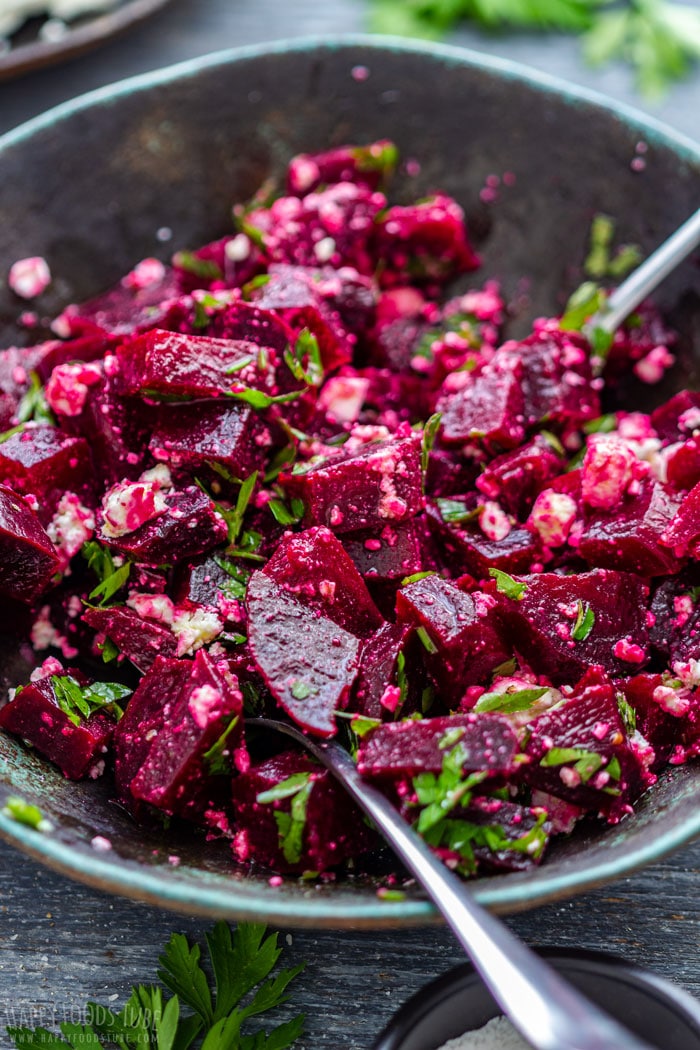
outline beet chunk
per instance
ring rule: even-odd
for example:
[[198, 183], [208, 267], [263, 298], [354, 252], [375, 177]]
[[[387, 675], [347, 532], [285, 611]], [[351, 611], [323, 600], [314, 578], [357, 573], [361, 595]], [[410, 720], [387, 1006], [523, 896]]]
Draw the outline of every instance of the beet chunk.
[[42, 526], [37, 516], [20, 496], [7, 489], [0, 487], [0, 594], [28, 604], [36, 600], [47, 587], [60, 567], [59, 559], [55, 548]]
[[621, 504], [610, 510], [594, 508], [587, 510], [584, 516], [584, 527], [579, 546], [579, 554], [592, 566], [635, 572], [649, 577], [677, 572], [682, 564], [670, 549], [661, 545], [661, 537], [668, 528], [680, 503], [679, 497], [659, 483], [649, 480], [642, 484], [637, 495], [626, 497]]
[[448, 445], [461, 445], [482, 442], [488, 450], [512, 449], [521, 444], [525, 435], [523, 423], [525, 408], [522, 389], [524, 375], [522, 365], [517, 359], [503, 368], [496, 360], [454, 392], [447, 390], [438, 404], [438, 410], [442, 413], [440, 439]]
[[618, 708], [613, 685], [598, 668], [590, 668], [576, 686], [569, 698], [529, 723], [529, 739], [525, 750], [531, 762], [523, 767], [523, 777], [532, 786], [578, 805], [604, 812], [613, 823], [628, 810], [630, 804], [655, 778], [646, 771], [638, 755], [628, 742]]
[[298, 154], [289, 163], [287, 174], [287, 189], [290, 194], [302, 196], [324, 185], [342, 182], [349, 182], [375, 189], [392, 173], [398, 160], [398, 153], [395, 145], [390, 140], [380, 140], [365, 146], [352, 145], [336, 147], [330, 150], [312, 154]]
[[498, 540], [487, 537], [477, 522], [468, 522], [464, 525], [444, 520], [441, 501], [427, 506], [427, 518], [443, 562], [457, 573], [469, 572], [477, 580], [487, 579], [491, 567], [510, 573], [527, 572], [543, 557], [542, 546], [537, 536], [527, 528], [514, 525], [503, 538]]
[[362, 575], [366, 580], [378, 583], [396, 581], [426, 569], [433, 562], [428, 547], [429, 537], [423, 520], [410, 519], [394, 527], [387, 525], [378, 533], [374, 530], [342, 535], [343, 545]]
[[476, 488], [490, 500], [496, 500], [508, 513], [521, 517], [526, 516], [540, 490], [547, 482], [561, 473], [564, 468], [564, 463], [560, 455], [556, 453], [546, 438], [537, 435], [534, 439], [518, 449], [494, 458], [476, 480]]
[[446, 703], [456, 706], [462, 698], [467, 686], [487, 682], [492, 670], [511, 657], [511, 651], [503, 642], [495, 615], [496, 602], [489, 596], [478, 592], [472, 595], [464, 593], [454, 584], [433, 574], [402, 588], [397, 595], [397, 615], [399, 623], [408, 623], [427, 632], [430, 651], [426, 652], [426, 664], [438, 686]]
[[[337, 783], [329, 772], [316, 765], [310, 757], [290, 750], [250, 768], [232, 781], [232, 792], [237, 818], [237, 829], [233, 843], [234, 856], [241, 862], [253, 861], [277, 871], [298, 873], [308, 870], [324, 872], [376, 845], [376, 838], [347, 794]], [[279, 793], [282, 797], [265, 801], [265, 792]]]
[[476, 269], [480, 263], [467, 238], [462, 208], [449, 196], [438, 193], [419, 203], [403, 206], [394, 206], [386, 210], [378, 221], [375, 242], [375, 252], [384, 265], [379, 274], [380, 283], [385, 287], [421, 283], [440, 286], [462, 273]]
[[189, 486], [182, 490], [169, 490], [165, 496], [166, 509], [132, 531], [116, 537], [109, 534], [103, 525], [98, 537], [105, 545], [113, 548], [142, 564], [153, 566], [169, 563], [202, 553], [224, 542], [228, 534], [226, 523], [216, 511], [213, 501], [197, 486]]
[[247, 593], [249, 625], [249, 645], [258, 669], [275, 699], [294, 720], [316, 735], [329, 736], [335, 732], [334, 711], [344, 707], [358, 671], [361, 643], [359, 639], [290, 593], [263, 572], [257, 571], [251, 576]]
[[698, 483], [684, 496], [669, 525], [661, 537], [661, 542], [666, 546], [672, 549], [674, 554], [679, 557], [689, 554], [695, 557], [700, 549], [700, 483]]
[[300, 534], [287, 533], [282, 539], [272, 557], [262, 571], [297, 600], [315, 610], [347, 631], [361, 638], [366, 638], [382, 625], [383, 619], [357, 569], [340, 542], [330, 530], [321, 527], [310, 529]]
[[153, 741], [164, 726], [166, 704], [178, 696], [190, 676], [192, 665], [190, 661], [170, 659], [160, 655], [155, 659], [151, 670], [144, 675], [130, 701], [114, 735], [115, 779], [118, 796], [121, 802], [136, 810], [143, 809], [137, 805], [130, 791], [131, 784], [146, 760]]
[[352, 532], [373, 527], [380, 528], [403, 521], [415, 514], [423, 505], [421, 483], [420, 436], [414, 435], [392, 441], [367, 444], [357, 451], [339, 452], [299, 474], [284, 474], [278, 479], [290, 497], [301, 499], [305, 505], [304, 524], [309, 525], [326, 525], [339, 533]]
[[48, 521], [65, 491], [80, 492], [92, 477], [93, 469], [88, 444], [83, 438], [67, 436], [56, 428], [48, 425], [28, 425], [19, 433], [13, 435], [0, 445], [0, 483], [7, 485], [20, 494], [34, 495], [39, 503], [38, 514], [45, 525]]
[[243, 479], [260, 466], [263, 452], [257, 440], [264, 438], [264, 429], [257, 414], [248, 405], [199, 401], [171, 406], [162, 406], [149, 446], [155, 458], [176, 467], [195, 469], [211, 462], [220, 464], [236, 477]]
[[110, 639], [124, 656], [130, 660], [138, 670], [144, 673], [150, 670], [154, 662], [159, 655], [166, 657], [175, 656], [177, 648], [177, 640], [169, 629], [157, 623], [144, 620], [134, 610], [121, 606], [108, 608], [88, 608], [83, 615], [83, 620], [96, 631]]
[[155, 329], [117, 347], [117, 356], [120, 368], [119, 392], [125, 395], [167, 396], [177, 398], [198, 398], [215, 397], [229, 392], [237, 383], [274, 393], [276, 356], [273, 350], [268, 351], [269, 360], [265, 368], [260, 368], [258, 354], [261, 346], [249, 341], [220, 339], [203, 336], [183, 335]]
[[[352, 708], [366, 717], [381, 719], [390, 716], [396, 717], [407, 712], [403, 709], [408, 705], [413, 710], [413, 693], [420, 677], [416, 674], [415, 661], [416, 638], [413, 628], [407, 624], [385, 623], [368, 641], [363, 656]], [[407, 662], [407, 655], [411, 674], [404, 672], [406, 696], [402, 694], [397, 672], [400, 659]]]
[[362, 739], [357, 758], [358, 770], [364, 776], [372, 778], [387, 778], [412, 777], [420, 773], [441, 773], [446, 753], [457, 745], [459, 749], [463, 773], [485, 770], [493, 774], [513, 773], [517, 765], [518, 742], [514, 730], [505, 718], [490, 714], [466, 714], [386, 724], [373, 729]]
[[590, 665], [599, 665], [611, 674], [624, 675], [640, 669], [647, 659], [648, 632], [646, 618], [647, 587], [636, 575], [608, 570], [594, 570], [590, 572], [569, 575], [543, 574], [520, 577], [517, 581], [525, 587], [520, 600], [499, 594], [500, 611], [507, 637], [521, 656], [537, 673], [547, 675], [556, 685], [578, 680]]
[[[104, 767], [104, 761], [115, 725], [115, 718], [107, 712], [98, 711], [86, 719], [73, 712], [73, 718], [60, 707], [54, 687], [53, 676], [47, 676], [16, 691], [13, 699], [0, 709], [0, 726], [25, 740], [61, 769], [66, 777], [73, 780], [98, 776]], [[86, 684], [86, 680], [82, 679], [80, 684]]]
[[472, 799], [466, 808], [457, 807], [452, 814], [455, 820], [463, 820], [485, 831], [483, 835], [476, 834], [472, 847], [479, 871], [494, 873], [529, 870], [541, 863], [551, 832], [551, 822], [546, 819], [545, 811], [538, 807], [530, 807], [495, 798], [478, 796]]
[[[191, 814], [214, 804], [211, 786], [206, 782], [218, 768], [210, 752], [218, 740], [228, 756], [235, 756], [242, 744], [242, 698], [237, 681], [229, 672], [225, 661], [216, 663], [203, 649], [196, 653], [194, 662], [186, 662], [187, 676], [179, 692], [167, 697], [163, 710], [163, 723], [151, 743], [146, 756], [129, 785], [129, 791], [134, 798], [169, 813]], [[230, 772], [234, 762], [232, 757], [225, 767]], [[154, 668], [150, 675], [155, 675], [159, 672]]]

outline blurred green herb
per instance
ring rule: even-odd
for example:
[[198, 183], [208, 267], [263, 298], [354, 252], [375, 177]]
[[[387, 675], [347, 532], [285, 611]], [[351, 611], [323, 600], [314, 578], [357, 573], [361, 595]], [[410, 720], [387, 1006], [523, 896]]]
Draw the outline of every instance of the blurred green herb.
[[374, 31], [411, 36], [440, 37], [461, 21], [469, 21], [490, 32], [507, 30], [556, 31], [582, 35], [584, 56], [590, 65], [599, 65], [614, 60], [626, 62], [633, 68], [639, 90], [650, 98], [661, 95], [672, 82], [685, 76], [700, 56], [700, 9], [670, 0], [500, 0], [374, 0], [371, 21]]

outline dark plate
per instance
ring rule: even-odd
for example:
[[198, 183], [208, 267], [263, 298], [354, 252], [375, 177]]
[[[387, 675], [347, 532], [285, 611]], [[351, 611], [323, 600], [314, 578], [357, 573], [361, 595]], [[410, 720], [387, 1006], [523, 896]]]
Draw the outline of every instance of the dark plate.
[[[606, 953], [583, 951], [573, 954], [563, 949], [544, 948], [537, 951], [572, 985], [648, 1044], [661, 1050], [700, 1050], [700, 1003], [679, 988], [648, 972]], [[448, 1040], [458, 1038], [465, 1032], [480, 1028], [501, 1012], [472, 966], [464, 963], [428, 984], [413, 996], [399, 1009], [374, 1045], [372, 1050], [435, 1050]]]
[[170, 0], [122, 0], [114, 10], [101, 14], [82, 17], [71, 24], [64, 35], [56, 40], [44, 40], [37, 34], [43, 20], [34, 18], [13, 36], [11, 49], [7, 52], [0, 53], [0, 81], [13, 78], [28, 72], [69, 59], [97, 47], [104, 42], [134, 26], [163, 7]]
[[[3, 231], [1, 274], [19, 256], [45, 255], [57, 279], [39, 303], [47, 317], [71, 300], [93, 295], [117, 279], [140, 258], [198, 244], [229, 229], [231, 202], [248, 197], [269, 174], [279, 174], [292, 153], [390, 136], [398, 142], [403, 156], [419, 158], [420, 174], [399, 179], [398, 194], [409, 197], [440, 186], [463, 202], [486, 262], [479, 278], [499, 276], [510, 295], [529, 279], [529, 315], [554, 311], [579, 280], [592, 215], [603, 210], [617, 219], [619, 240], [638, 242], [647, 253], [696, 208], [700, 194], [700, 148], [636, 114], [519, 67], [454, 49], [345, 38], [337, 42], [311, 42], [219, 55], [135, 79], [62, 106], [0, 140], [0, 227]], [[275, 889], [264, 875], [248, 876], [232, 868], [226, 848], [193, 837], [174, 842], [137, 827], [109, 799], [108, 783], [72, 784], [7, 736], [0, 739], [0, 797], [14, 792], [37, 802], [55, 827], [43, 835], [0, 816], [0, 832], [44, 862], [94, 886], [188, 912], [265, 918], [282, 924], [378, 926], [433, 921], [436, 913], [416, 889], [402, 902], [380, 902], [372, 884], [345, 881], [317, 887], [290, 881]], [[501, 911], [514, 911], [590, 888], [653, 861], [700, 833], [700, 765], [667, 771], [630, 817], [611, 829], [589, 824], [555, 847], [540, 870], [476, 881], [479, 900]], [[688, 262], [669, 279], [658, 297], [683, 334], [684, 364], [671, 380], [677, 387], [695, 378], [689, 347], [700, 329], [697, 268]], [[6, 288], [0, 288], [0, 346], [25, 337], [14, 324], [22, 308]], [[478, 197], [488, 175], [515, 173], [495, 205], [487, 206]], [[95, 834], [109, 838], [114, 848], [103, 854], [89, 845]], [[164, 226], [173, 231], [166, 247], [155, 234]], [[642, 405], [640, 390], [627, 391], [634, 406]]]

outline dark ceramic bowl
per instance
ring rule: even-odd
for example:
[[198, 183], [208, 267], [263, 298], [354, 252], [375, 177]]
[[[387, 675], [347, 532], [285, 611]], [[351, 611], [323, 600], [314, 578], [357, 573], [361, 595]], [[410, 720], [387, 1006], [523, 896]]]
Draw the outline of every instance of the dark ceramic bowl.
[[[499, 277], [508, 295], [527, 292], [521, 328], [537, 313], [555, 311], [579, 281], [592, 215], [603, 210], [616, 218], [618, 240], [638, 242], [647, 253], [696, 208], [700, 192], [700, 148], [638, 115], [512, 64], [453, 49], [365, 39], [347, 39], [227, 53], [141, 77], [68, 103], [0, 140], [0, 275], [17, 257], [46, 256], [56, 280], [38, 304], [43, 316], [108, 287], [141, 258], [195, 246], [230, 229], [230, 203], [247, 198], [270, 175], [279, 176], [292, 153], [393, 137], [405, 158], [418, 158], [420, 173], [398, 178], [396, 194], [407, 199], [439, 186], [460, 200], [485, 261], [479, 279]], [[280, 888], [233, 868], [228, 848], [190, 836], [179, 840], [138, 828], [109, 799], [109, 783], [72, 784], [10, 737], [0, 737], [0, 798], [14, 792], [40, 804], [55, 830], [43, 835], [0, 816], [0, 833], [38, 859], [91, 885], [192, 913], [265, 919], [287, 925], [379, 926], [436, 921], [435, 911], [416, 888], [402, 901], [381, 901], [371, 880], [313, 886], [288, 880]], [[540, 870], [478, 880], [474, 889], [480, 901], [503, 912], [521, 909], [594, 886], [655, 860], [700, 832], [700, 767], [668, 770], [631, 816], [616, 827], [581, 826], [571, 838], [557, 842]], [[695, 379], [688, 346], [700, 326], [697, 270], [688, 262], [669, 279], [658, 297], [683, 335], [684, 365], [670, 381], [679, 386]], [[0, 287], [0, 346], [28, 338], [15, 324], [23, 307], [5, 287]], [[516, 178], [491, 206], [479, 194], [488, 176], [508, 171]], [[98, 852], [89, 845], [96, 834], [112, 841], [111, 852]], [[15, 655], [4, 663], [6, 679], [21, 677]], [[174, 234], [166, 246], [156, 235], [165, 226]], [[630, 391], [633, 404], [641, 404], [641, 392]]]
[[[601, 953], [582, 951], [572, 956], [562, 949], [544, 949], [539, 952], [576, 988], [652, 1046], [661, 1050], [700, 1050], [700, 1003], [679, 988], [614, 956]], [[374, 1045], [373, 1050], [436, 1050], [447, 1041], [484, 1025], [501, 1012], [473, 968], [465, 963], [427, 985], [399, 1009]]]

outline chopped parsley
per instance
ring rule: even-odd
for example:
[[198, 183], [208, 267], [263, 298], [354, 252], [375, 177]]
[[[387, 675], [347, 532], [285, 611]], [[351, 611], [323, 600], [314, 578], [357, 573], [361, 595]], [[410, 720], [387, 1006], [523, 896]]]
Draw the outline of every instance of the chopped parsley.
[[423, 429], [421, 452], [421, 465], [424, 478], [428, 468], [430, 454], [434, 446], [437, 436], [442, 418], [441, 413], [434, 413], [426, 422]]
[[529, 709], [535, 701], [539, 700], [548, 691], [548, 687], [533, 687], [510, 692], [497, 692], [485, 693], [480, 696], [474, 707], [474, 711], [481, 713], [489, 712], [512, 713]]
[[131, 695], [132, 689], [119, 683], [95, 682], [83, 687], [70, 675], [52, 675], [50, 679], [58, 706], [76, 726], [87, 720], [98, 711], [107, 711], [119, 718], [123, 712], [118, 702]]
[[276, 810], [274, 815], [277, 824], [280, 846], [286, 861], [293, 864], [298, 863], [301, 857], [308, 802], [314, 783], [311, 772], [300, 772], [293, 775], [268, 790], [257, 795], [256, 801], [261, 804], [268, 804], [287, 799], [291, 799], [290, 811]]
[[53, 825], [43, 815], [39, 807], [26, 801], [18, 796], [9, 796], [6, 800], [2, 810], [3, 814], [16, 822], [42, 832], [48, 832], [53, 830]]
[[173, 257], [173, 265], [199, 278], [206, 280], [219, 280], [223, 278], [223, 274], [218, 264], [212, 260], [203, 258], [192, 252], [184, 250], [175, 253]]
[[299, 334], [293, 348], [287, 348], [284, 352], [284, 360], [295, 379], [303, 382], [309, 386], [319, 387], [323, 383], [324, 372], [318, 340], [306, 327]]
[[516, 600], [521, 600], [527, 591], [527, 585], [514, 579], [512, 576], [496, 568], [489, 568], [489, 575], [495, 579], [497, 590], [509, 598]]
[[80, 552], [86, 560], [89, 568], [98, 576], [99, 583], [89, 594], [89, 601], [98, 600], [100, 606], [106, 606], [111, 600], [126, 584], [130, 575], [131, 565], [128, 561], [121, 565], [117, 566], [110, 550], [95, 540], [90, 540], [83, 544]]
[[595, 622], [595, 614], [588, 603], [584, 603], [579, 599], [577, 605], [577, 614], [575, 623], [571, 635], [573, 640], [579, 642], [585, 641], [590, 635], [593, 629]]

